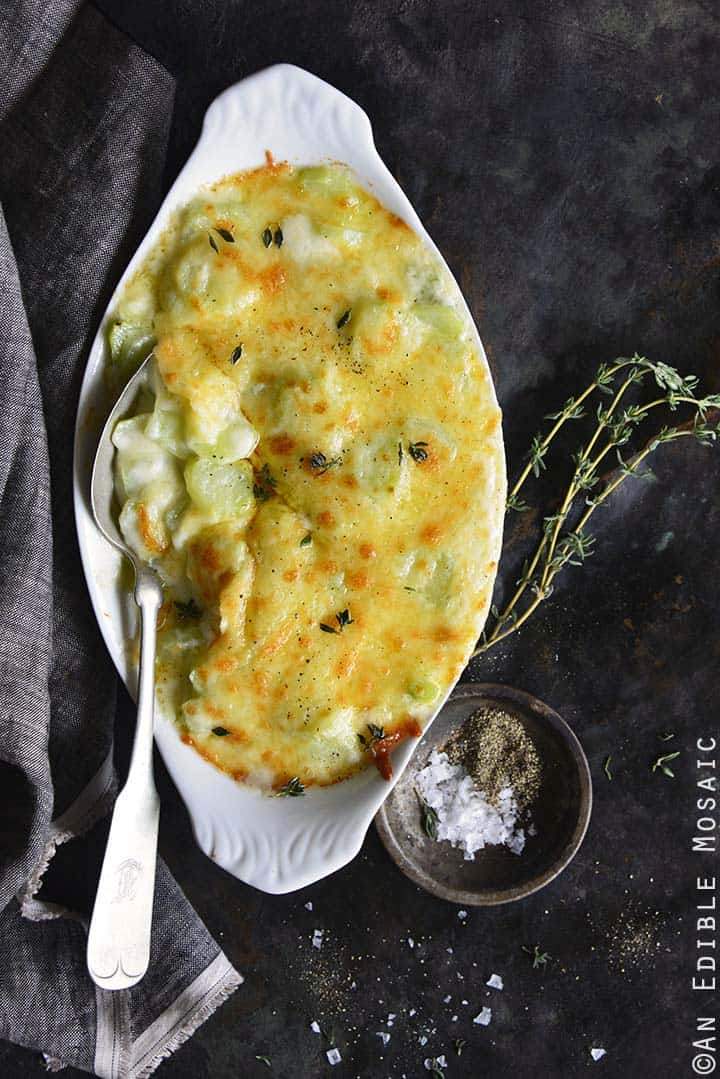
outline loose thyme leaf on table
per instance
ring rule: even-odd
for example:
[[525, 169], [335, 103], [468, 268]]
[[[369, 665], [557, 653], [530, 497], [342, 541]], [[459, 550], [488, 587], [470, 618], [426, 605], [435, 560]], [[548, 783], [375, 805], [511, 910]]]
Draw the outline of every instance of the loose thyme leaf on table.
[[539, 945], [535, 945], [532, 951], [528, 948], [522, 945], [522, 950], [531, 956], [533, 969], [545, 968], [548, 961], [551, 957], [548, 953], [540, 951]]
[[603, 765], [603, 770], [608, 779], [608, 780], [612, 781], [613, 777], [610, 768], [611, 763], [612, 759], [612, 755], [608, 754], [605, 758]]
[[677, 759], [680, 755], [680, 751], [676, 751], [676, 752], [659, 757], [652, 766], [652, 771], [653, 773], [659, 770], [665, 775], [671, 778], [675, 778], [675, 773], [668, 767], [669, 763]]
[[[520, 628], [542, 602], [552, 594], [554, 577], [568, 565], [581, 566], [593, 553], [594, 538], [587, 530], [588, 521], [628, 477], [643, 479], [649, 472], [639, 466], [661, 445], [689, 435], [705, 446], [719, 442], [720, 424], [709, 415], [720, 407], [720, 394], [700, 396], [696, 376], [683, 375], [668, 365], [636, 354], [600, 366], [591, 382], [579, 396], [569, 398], [560, 410], [546, 417], [551, 427], [534, 435], [524, 466], [507, 496], [506, 511], [525, 512], [531, 508], [519, 493], [531, 476], [538, 478], [548, 467], [549, 449], [564, 424], [585, 420], [590, 424], [588, 435], [571, 456], [572, 470], [565, 492], [555, 512], [544, 519], [534, 554], [528, 559], [504, 609], [494, 603], [489, 621], [473, 656], [479, 655]], [[656, 409], [674, 415], [681, 406], [689, 411], [688, 421], [674, 426], [664, 425], [642, 446], [633, 445], [638, 428]], [[628, 399], [643, 382], [655, 382], [655, 396], [647, 404]], [[594, 411], [589, 400], [595, 393], [605, 395], [607, 403], [600, 402]]]

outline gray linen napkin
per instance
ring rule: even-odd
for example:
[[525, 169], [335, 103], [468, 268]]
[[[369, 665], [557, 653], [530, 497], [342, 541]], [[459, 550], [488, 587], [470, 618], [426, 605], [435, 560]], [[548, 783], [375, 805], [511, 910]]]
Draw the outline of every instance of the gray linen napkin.
[[61, 905], [36, 898], [43, 874], [58, 845], [81, 835], [111, 808], [116, 789], [111, 755], [117, 683], [89, 606], [75, 541], [71, 491], [73, 426], [87, 346], [111, 286], [138, 237], [129, 227], [144, 224], [158, 194], [174, 91], [170, 75], [94, 11], [75, 0], [11, 0], [0, 6], [0, 505], [0, 1037], [43, 1051], [50, 1068], [70, 1065], [116, 1079], [149, 1075], [242, 980], [207, 932], [162, 862], [158, 868], [150, 973], [137, 988], [117, 994], [95, 989], [85, 969], [86, 923]]

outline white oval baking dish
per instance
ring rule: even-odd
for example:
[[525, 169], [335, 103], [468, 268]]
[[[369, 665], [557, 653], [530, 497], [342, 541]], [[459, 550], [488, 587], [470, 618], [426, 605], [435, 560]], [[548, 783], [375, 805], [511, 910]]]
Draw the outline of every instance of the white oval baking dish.
[[[106, 362], [105, 324], [119, 291], [165, 227], [173, 210], [187, 201], [202, 186], [235, 172], [262, 165], [268, 149], [276, 159], [305, 165], [330, 160], [345, 162], [385, 205], [404, 219], [442, 260], [408, 200], [377, 153], [368, 117], [356, 103], [318, 78], [292, 65], [277, 65], [250, 77], [224, 91], [207, 110], [199, 143], [170, 190], [148, 232], [121, 279], [93, 343], [81, 389], [75, 437], [74, 502], [81, 556], [93, 607], [113, 662], [131, 693], [135, 690], [135, 607], [120, 579], [121, 558], [96, 529], [89, 506], [90, 469], [98, 437], [98, 424], [109, 409], [102, 370]], [[407, 740], [393, 753], [394, 781], [386, 782], [372, 766], [350, 780], [325, 788], [310, 788], [303, 798], [270, 798], [231, 779], [182, 742], [170, 717], [156, 716], [156, 737], [163, 759], [188, 808], [197, 842], [210, 858], [238, 878], [266, 892], [280, 894], [303, 887], [342, 867], [358, 853], [369, 825], [414, 751], [416, 740]], [[478, 335], [476, 341], [483, 364], [488, 364]]]

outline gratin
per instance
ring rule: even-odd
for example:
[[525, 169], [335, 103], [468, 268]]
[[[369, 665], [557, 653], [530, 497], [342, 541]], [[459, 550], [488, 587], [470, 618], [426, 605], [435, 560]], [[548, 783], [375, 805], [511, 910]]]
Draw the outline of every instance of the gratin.
[[330, 784], [353, 774], [372, 760], [389, 776], [391, 750], [403, 737], [417, 737], [465, 666], [486, 619], [499, 552], [506, 489], [500, 415], [487, 369], [459, 293], [443, 265], [402, 220], [387, 210], [340, 164], [299, 168], [269, 160], [264, 168], [232, 176], [202, 191], [176, 215], [120, 297], [108, 330], [112, 373], [121, 382], [153, 347], [152, 388], [114, 429], [119, 525], [128, 544], [160, 572], [166, 595], [159, 626], [158, 700], [163, 713], [174, 716], [183, 738], [223, 771], [266, 789]]

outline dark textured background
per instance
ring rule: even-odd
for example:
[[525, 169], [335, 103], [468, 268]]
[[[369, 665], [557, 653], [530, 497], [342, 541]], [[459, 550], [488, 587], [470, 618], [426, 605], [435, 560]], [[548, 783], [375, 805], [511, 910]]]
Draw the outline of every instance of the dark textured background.
[[[527, 628], [470, 668], [475, 680], [507, 682], [542, 697], [571, 722], [586, 748], [595, 780], [596, 805], [588, 837], [573, 865], [543, 892], [511, 907], [472, 911], [463, 926], [454, 907], [427, 896], [399, 875], [372, 830], [357, 861], [328, 880], [287, 898], [261, 895], [224, 874], [195, 848], [180, 800], [162, 772], [161, 849], [172, 870], [246, 979], [245, 985], [159, 1072], [180, 1079], [280, 1076], [422, 1076], [424, 1056], [447, 1054], [446, 1076], [585, 1076], [590, 1069], [617, 1079], [641, 1074], [663, 1079], [689, 1075], [695, 1015], [715, 1013], [690, 987], [695, 952], [694, 879], [703, 861], [689, 852], [694, 820], [694, 738], [715, 731], [720, 626], [717, 551], [720, 454], [686, 439], [660, 450], [653, 460], [656, 482], [628, 484], [613, 505], [596, 515], [597, 553], [582, 570], [570, 570]], [[636, 350], [702, 375], [707, 388], [720, 391], [720, 308], [719, 9], [709, 0], [648, 0], [642, 3], [478, 2], [323, 0], [258, 4], [221, 0], [101, 0], [100, 8], [167, 66], [179, 82], [166, 183], [191, 151], [207, 104], [228, 84], [270, 63], [285, 59], [306, 67], [353, 96], [371, 116], [378, 146], [450, 263], [478, 320], [503, 406], [510, 474], [514, 473], [543, 414], [585, 385], [598, 362]], [[0, 1043], [0, 1074], [8, 1079], [45, 1074], [36, 1055]], [[655, 756], [668, 750], [656, 733], [668, 727], [678, 732], [670, 748], [681, 750], [674, 781], [649, 772]], [[492, 994], [493, 1024], [484, 1030], [469, 1021], [486, 1000], [484, 982], [494, 970], [505, 978], [505, 992]], [[330, 1070], [309, 1021], [334, 1028], [344, 1063]], [[68, 850], [54, 869], [85, 903], [94, 883], [74, 878]], [[534, 971], [522, 948], [537, 943], [553, 957], [545, 971]], [[376, 1036], [389, 1010], [398, 1014], [387, 1050]], [[512, 535], [500, 578], [515, 580]], [[309, 946], [314, 927], [326, 931], [321, 953]], [[607, 1058], [593, 1065], [588, 1052], [592, 1044], [606, 1047]], [[601, 772], [605, 754], [613, 753], [614, 781]], [[459, 1059], [451, 1046], [458, 1036], [469, 1043]], [[254, 1058], [271, 1057], [272, 1073]]]

